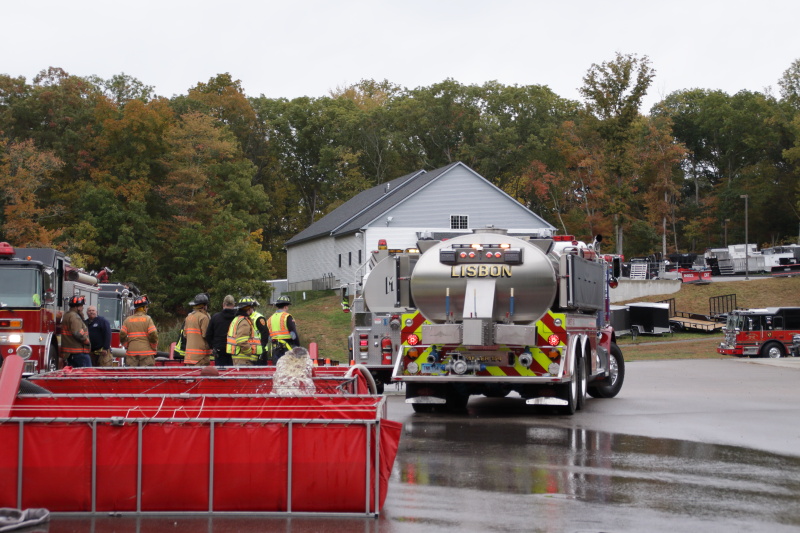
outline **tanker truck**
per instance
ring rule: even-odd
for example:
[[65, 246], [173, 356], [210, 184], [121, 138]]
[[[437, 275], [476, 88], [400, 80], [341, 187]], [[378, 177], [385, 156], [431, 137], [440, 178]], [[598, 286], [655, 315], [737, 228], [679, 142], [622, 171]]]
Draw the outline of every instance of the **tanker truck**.
[[[388, 331], [376, 334], [355, 328], [352, 341], [366, 337], [367, 344], [388, 345], [390, 339], [394, 350], [390, 359], [383, 350], [382, 364], [391, 363], [393, 381], [405, 384], [406, 400], [416, 412], [464, 410], [471, 395], [502, 397], [515, 392], [532, 405], [549, 405], [568, 415], [583, 407], [587, 395], [597, 398], [616, 397], [624, 381], [624, 361], [608, 318], [608, 292], [619, 274], [619, 262], [599, 254], [600, 236], [590, 246], [567, 235], [542, 238], [511, 236], [503, 229], [487, 228], [444, 241], [421, 241], [413, 254], [389, 256], [369, 274], [362, 289], [365, 311], [375, 308], [372, 324]], [[354, 345], [354, 360], [360, 351]]]

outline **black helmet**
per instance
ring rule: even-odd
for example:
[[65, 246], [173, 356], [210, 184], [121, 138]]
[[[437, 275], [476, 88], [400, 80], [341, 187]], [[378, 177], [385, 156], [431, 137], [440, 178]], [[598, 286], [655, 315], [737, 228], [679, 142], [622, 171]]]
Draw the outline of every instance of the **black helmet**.
[[241, 309], [247, 307], [257, 307], [259, 304], [254, 298], [250, 297], [242, 297], [236, 305], [236, 309]]
[[146, 295], [142, 295], [134, 299], [134, 300], [133, 304], [134, 308], [138, 308], [145, 307], [150, 305], [150, 301]]
[[69, 306], [72, 307], [82, 306], [85, 305], [85, 297], [81, 296], [74, 296], [69, 299]]
[[291, 301], [290, 297], [286, 295], [282, 295], [276, 300], [276, 304], [275, 305], [279, 307], [286, 305], [291, 305]]
[[209, 296], [205, 293], [200, 293], [195, 296], [195, 298], [187, 305], [191, 306], [208, 305], [209, 303]]

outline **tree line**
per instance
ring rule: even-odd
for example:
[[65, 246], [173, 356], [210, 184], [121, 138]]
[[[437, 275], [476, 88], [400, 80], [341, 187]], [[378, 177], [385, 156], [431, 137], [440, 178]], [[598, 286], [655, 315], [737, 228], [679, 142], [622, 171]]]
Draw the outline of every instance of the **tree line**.
[[564, 232], [587, 239], [598, 233], [605, 235], [605, 250], [636, 256], [660, 252], [697, 252], [729, 242], [744, 242], [744, 199], [748, 195], [750, 242], [766, 245], [797, 241], [800, 222], [798, 195], [800, 152], [800, 59], [792, 63], [778, 80], [780, 94], [690, 89], [674, 92], [645, 112], [640, 107], [656, 73], [647, 57], [618, 54], [611, 60], [591, 66], [584, 76], [580, 102], [563, 98], [542, 85], [462, 84], [451, 78], [427, 87], [405, 88], [387, 81], [365, 80], [318, 97], [274, 98], [248, 96], [239, 82], [226, 72], [170, 98], [157, 96], [151, 86], [124, 74], [107, 79], [75, 76], [55, 67], [42, 71], [32, 80], [0, 74], [0, 238], [16, 246], [57, 247], [86, 269], [114, 268], [114, 279], [132, 282], [144, 289], [155, 303], [156, 315], [178, 313], [197, 292], [210, 292], [216, 306], [225, 294], [266, 296], [263, 280], [285, 276], [285, 241], [362, 190], [419, 169], [434, 169], [460, 160]]

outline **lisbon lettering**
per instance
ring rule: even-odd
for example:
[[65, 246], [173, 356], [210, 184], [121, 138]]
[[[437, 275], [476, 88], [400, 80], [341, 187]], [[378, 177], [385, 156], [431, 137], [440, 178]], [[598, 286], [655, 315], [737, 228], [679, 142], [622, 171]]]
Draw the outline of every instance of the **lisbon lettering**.
[[512, 277], [512, 271], [511, 266], [507, 265], [456, 265], [451, 267], [451, 278], [468, 277], [491, 277], [495, 278]]

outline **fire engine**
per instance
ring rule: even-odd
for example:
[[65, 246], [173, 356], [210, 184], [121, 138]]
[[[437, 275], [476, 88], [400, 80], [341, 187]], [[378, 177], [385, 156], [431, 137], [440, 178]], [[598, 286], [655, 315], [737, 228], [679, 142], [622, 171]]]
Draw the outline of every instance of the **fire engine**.
[[[609, 261], [599, 253], [599, 237], [589, 246], [569, 236], [533, 238], [511, 236], [503, 229], [486, 228], [445, 241], [419, 241], [417, 253], [389, 256], [370, 273], [363, 286], [365, 308], [384, 314], [373, 318], [373, 325], [382, 327], [387, 314], [390, 332], [355, 332], [359, 337], [353, 353], [356, 361], [363, 341], [382, 346], [387, 335], [398, 346], [392, 357], [392, 380], [405, 383], [406, 399], [416, 412], [465, 409], [470, 395], [501, 397], [515, 391], [530, 404], [555, 406], [563, 414], [572, 414], [583, 407], [587, 393], [592, 397], [611, 398], [618, 394], [624, 379], [624, 361], [609, 320], [608, 292], [619, 274], [619, 261]], [[382, 350], [383, 363], [389, 359]]]
[[60, 339], [59, 330], [61, 316], [69, 309], [68, 301], [71, 296], [85, 296], [87, 305], [97, 305], [99, 291], [96, 278], [71, 265], [70, 259], [58, 250], [47, 248], [19, 248], [15, 250], [9, 243], [3, 241], [0, 245], [0, 353], [3, 359], [13, 354], [21, 356], [25, 361], [24, 373], [28, 375], [57, 369], [59, 362], [58, 352]]
[[110, 324], [112, 333], [111, 348], [112, 355], [116, 358], [124, 357], [125, 350], [120, 341], [119, 334], [122, 325], [125, 319], [133, 313], [133, 299], [140, 294], [138, 290], [134, 285], [128, 285], [120, 283], [100, 283], [99, 286], [100, 291], [98, 297], [98, 314], [108, 320]]
[[726, 324], [723, 329], [724, 339], [717, 348], [718, 353], [725, 355], [778, 358], [795, 353], [792, 349], [793, 336], [800, 333], [800, 307], [773, 307], [769, 308], [730, 311], [727, 315]]
[[401, 344], [407, 343], [409, 335], [416, 334], [424, 319], [413, 306], [408, 285], [410, 273], [419, 256], [419, 249], [388, 249], [385, 240], [381, 239], [377, 250], [373, 251], [369, 261], [371, 269], [363, 282], [365, 289], [354, 297], [353, 304], [346, 309], [352, 316], [352, 331], [348, 342], [351, 362], [364, 365], [372, 375], [379, 393], [383, 392], [385, 386], [391, 379], [395, 356]]

